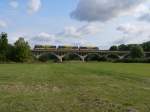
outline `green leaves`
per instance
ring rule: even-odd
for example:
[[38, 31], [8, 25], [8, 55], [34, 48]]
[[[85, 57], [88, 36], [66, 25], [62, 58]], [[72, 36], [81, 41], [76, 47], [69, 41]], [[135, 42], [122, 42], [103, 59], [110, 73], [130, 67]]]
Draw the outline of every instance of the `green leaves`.
[[24, 38], [19, 38], [15, 43], [14, 48], [15, 46], [15, 60], [18, 62], [25, 62], [29, 60], [31, 56], [31, 52], [30, 47], [28, 43], [28, 42], [25, 41]]

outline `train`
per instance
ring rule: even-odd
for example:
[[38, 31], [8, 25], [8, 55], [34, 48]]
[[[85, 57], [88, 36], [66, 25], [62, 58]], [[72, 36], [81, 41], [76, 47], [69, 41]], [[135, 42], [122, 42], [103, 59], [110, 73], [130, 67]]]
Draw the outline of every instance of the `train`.
[[44, 45], [35, 45], [34, 48], [34, 50], [52, 50], [50, 51], [55, 50], [65, 50], [78, 51], [97, 51], [100, 49], [97, 47], [93, 47], [79, 46], [81, 47], [75, 46], [58, 46]]
[[34, 48], [34, 50], [56, 50], [58, 48], [56, 46], [44, 45], [35, 45]]

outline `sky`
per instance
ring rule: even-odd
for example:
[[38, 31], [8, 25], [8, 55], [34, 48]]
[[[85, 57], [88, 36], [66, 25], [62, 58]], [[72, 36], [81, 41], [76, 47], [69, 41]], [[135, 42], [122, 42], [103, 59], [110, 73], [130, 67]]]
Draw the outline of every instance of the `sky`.
[[20, 37], [24, 37], [30, 44], [32, 47], [36, 44], [57, 45], [69, 45], [92, 46], [97, 46], [101, 49], [106, 49], [113, 45], [125, 44], [140, 43], [147, 41], [150, 41], [150, 0], [0, 0], [0, 32], [4, 32], [8, 33], [8, 38], [10, 43], [14, 42]]

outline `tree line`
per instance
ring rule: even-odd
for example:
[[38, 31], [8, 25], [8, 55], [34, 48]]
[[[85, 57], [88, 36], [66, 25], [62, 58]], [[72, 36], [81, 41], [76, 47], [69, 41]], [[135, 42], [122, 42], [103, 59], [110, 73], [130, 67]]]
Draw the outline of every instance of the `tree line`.
[[115, 45], [111, 46], [109, 50], [112, 51], [130, 51], [130, 58], [143, 58], [144, 56], [144, 52], [150, 52], [150, 41], [146, 42], [145, 42], [141, 44], [126, 44], [128, 45], [122, 44], [118, 46]]
[[21, 37], [13, 44], [9, 44], [8, 41], [8, 37], [7, 33], [2, 32], [0, 35], [0, 62], [7, 62], [11, 61], [16, 62], [27, 62], [31, 60], [32, 59], [32, 55], [30, 47], [27, 41], [23, 40], [25, 39]]
[[139, 62], [144, 63], [142, 62], [146, 63], [150, 63], [150, 54], [146, 55], [145, 56], [145, 52], [150, 52], [150, 41], [146, 42], [145, 42], [141, 44], [126, 44], [128, 45], [122, 44], [117, 46], [115, 45], [111, 46], [109, 50], [112, 51], [128, 51], [131, 53], [126, 57], [122, 59], [116, 61], [118, 62], [134, 62], [141, 63]]
[[132, 48], [137, 47], [141, 47], [142, 50], [146, 52], [150, 52], [150, 41], [146, 42], [145, 42], [141, 44], [126, 44], [128, 45], [122, 44], [118, 46], [114, 45], [110, 47], [110, 51], [130, 51]]

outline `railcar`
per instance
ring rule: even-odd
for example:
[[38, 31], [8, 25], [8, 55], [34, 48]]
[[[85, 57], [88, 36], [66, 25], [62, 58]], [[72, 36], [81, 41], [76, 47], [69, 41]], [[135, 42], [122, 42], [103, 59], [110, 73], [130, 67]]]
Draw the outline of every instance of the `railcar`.
[[44, 45], [35, 45], [34, 50], [57, 50], [57, 47], [56, 46]]
[[73, 50], [74, 51], [79, 50], [79, 48], [75, 46], [58, 46], [58, 50]]
[[100, 49], [97, 47], [80, 47], [79, 50], [82, 51], [98, 51]]

